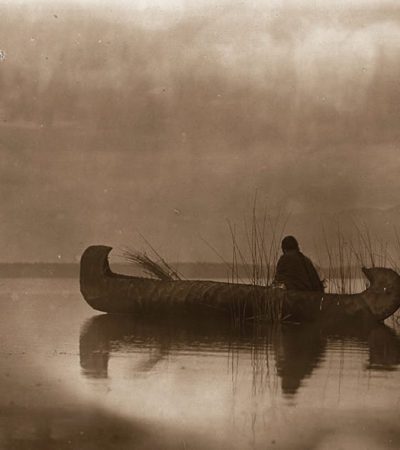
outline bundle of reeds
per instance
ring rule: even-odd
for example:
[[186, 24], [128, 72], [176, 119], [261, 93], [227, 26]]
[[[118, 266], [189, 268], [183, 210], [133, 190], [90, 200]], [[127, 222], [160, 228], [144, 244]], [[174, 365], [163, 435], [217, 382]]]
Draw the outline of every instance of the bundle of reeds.
[[171, 281], [178, 280], [182, 279], [176, 270], [168, 264], [165, 260], [161, 258], [157, 261], [153, 259], [145, 253], [134, 251], [126, 248], [123, 252], [123, 256], [128, 262], [133, 263], [139, 265], [148, 276], [164, 281]]

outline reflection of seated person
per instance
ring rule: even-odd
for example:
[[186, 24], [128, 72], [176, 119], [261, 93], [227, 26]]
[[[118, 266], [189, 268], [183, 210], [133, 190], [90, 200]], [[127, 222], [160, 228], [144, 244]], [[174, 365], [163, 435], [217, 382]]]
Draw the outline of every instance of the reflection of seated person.
[[323, 292], [324, 288], [323, 284], [311, 260], [300, 252], [299, 245], [296, 239], [292, 236], [286, 236], [282, 241], [282, 248], [283, 254], [277, 263], [276, 272], [273, 284], [276, 286], [282, 285], [289, 290], [314, 291]]

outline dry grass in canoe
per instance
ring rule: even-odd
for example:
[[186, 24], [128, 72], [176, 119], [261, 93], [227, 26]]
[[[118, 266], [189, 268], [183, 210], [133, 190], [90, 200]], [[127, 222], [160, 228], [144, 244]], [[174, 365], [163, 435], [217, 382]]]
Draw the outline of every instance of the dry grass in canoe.
[[134, 251], [129, 249], [125, 249], [122, 255], [128, 262], [139, 265], [143, 270], [146, 274], [152, 278], [156, 278], [163, 281], [170, 281], [181, 280], [182, 278], [175, 269], [168, 264], [165, 260], [160, 257], [157, 261], [153, 259], [145, 253]]

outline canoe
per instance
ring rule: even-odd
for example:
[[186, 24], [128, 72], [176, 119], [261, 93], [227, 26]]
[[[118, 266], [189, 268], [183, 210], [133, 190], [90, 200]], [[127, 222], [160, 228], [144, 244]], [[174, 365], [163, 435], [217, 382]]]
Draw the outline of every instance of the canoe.
[[190, 315], [210, 317], [224, 317], [238, 321], [259, 319], [274, 320], [281, 319], [302, 322], [322, 319], [339, 320], [348, 318], [377, 321], [382, 321], [394, 313], [400, 306], [400, 277], [394, 270], [386, 268], [362, 268], [363, 272], [371, 285], [359, 294], [327, 294], [319, 292], [289, 291], [284, 289], [246, 284], [196, 280], [163, 281], [156, 279], [130, 276], [112, 273], [108, 261], [108, 256], [113, 247], [99, 245], [88, 247], [82, 255], [80, 265], [80, 290], [87, 303], [96, 310], [109, 313], [138, 314], [163, 316]]

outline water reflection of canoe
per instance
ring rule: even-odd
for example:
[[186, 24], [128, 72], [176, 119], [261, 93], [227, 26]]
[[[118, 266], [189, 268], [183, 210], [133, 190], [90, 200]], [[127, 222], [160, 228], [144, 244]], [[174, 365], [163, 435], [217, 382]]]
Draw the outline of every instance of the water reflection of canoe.
[[285, 326], [282, 330], [279, 345], [274, 346], [275, 357], [277, 364], [277, 372], [282, 380], [282, 389], [284, 393], [290, 395], [296, 393], [305, 378], [310, 377], [314, 369], [320, 365], [324, 357], [327, 346], [340, 343], [342, 349], [346, 343], [351, 342], [353, 346], [368, 349], [368, 359], [365, 365], [365, 370], [387, 371], [395, 370], [400, 363], [400, 339], [393, 330], [384, 324], [377, 323], [359, 325], [332, 323], [327, 326], [315, 322], [310, 324], [303, 324], [299, 326]]
[[175, 319], [163, 320], [143, 317], [139, 319], [132, 315], [103, 314], [93, 317], [84, 323], [81, 329], [79, 346], [80, 350], [80, 363], [85, 375], [92, 378], [102, 378], [107, 377], [109, 357], [111, 352], [131, 352], [141, 349], [148, 349], [147, 357], [138, 369], [142, 372], [151, 370], [157, 363], [174, 351], [198, 351], [202, 353], [210, 351], [228, 351], [232, 348], [244, 347], [249, 348], [253, 343], [244, 332], [238, 333], [229, 326], [229, 322], [223, 322], [212, 320], [205, 322], [192, 319], [186, 320]]
[[290, 291], [246, 284], [237, 284], [209, 281], [190, 280], [166, 281], [116, 274], [111, 271], [108, 262], [108, 255], [112, 248], [105, 246], [91, 246], [85, 250], [81, 258], [80, 277], [81, 292], [88, 304], [96, 310], [112, 313], [145, 313], [161, 315], [187, 313], [198, 315], [231, 317], [236, 314], [242, 319], [248, 319], [259, 316], [266, 304], [271, 312], [279, 304], [282, 311], [282, 316], [297, 321], [315, 320], [319, 318], [342, 319], [347, 317], [381, 321], [393, 314], [400, 307], [400, 277], [395, 271], [385, 268], [362, 269], [371, 286], [360, 294], [323, 294], [316, 292]]
[[[278, 375], [281, 379], [282, 392], [289, 396], [296, 394], [304, 379], [309, 378], [324, 358], [328, 342], [339, 342], [352, 341], [368, 349], [369, 354], [365, 369], [384, 370], [393, 370], [400, 364], [400, 339], [389, 327], [382, 324], [373, 324], [369, 326], [349, 326], [338, 324], [323, 326], [316, 322], [298, 325], [288, 324], [262, 327], [254, 334], [252, 328], [235, 332], [226, 324], [221, 325], [220, 321], [208, 322], [202, 325], [197, 321], [137, 319], [132, 316], [114, 315], [100, 315], [89, 319], [81, 329], [79, 346], [81, 367], [86, 377], [93, 378], [107, 378], [109, 361], [111, 353], [120, 353], [131, 354], [136, 351], [141, 351], [140, 365], [136, 365], [135, 370], [142, 372], [151, 371], [160, 362], [176, 352], [206, 354], [210, 351], [228, 354], [248, 353], [254, 359], [253, 367], [260, 371], [268, 362], [267, 354], [272, 350]], [[271, 377], [274, 372], [269, 371]]]

